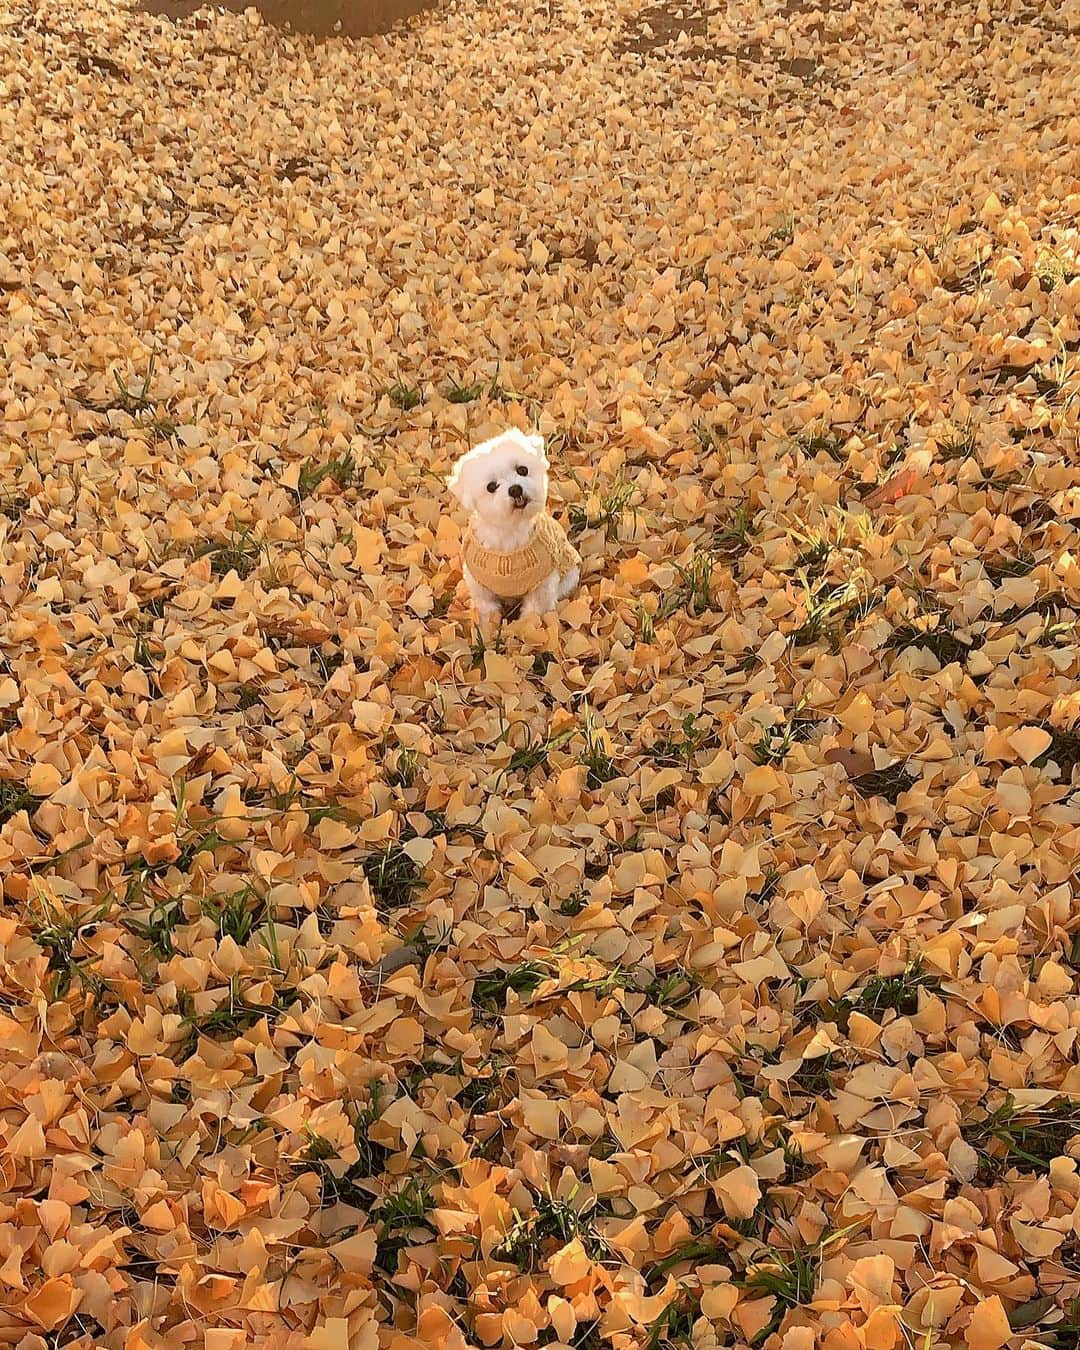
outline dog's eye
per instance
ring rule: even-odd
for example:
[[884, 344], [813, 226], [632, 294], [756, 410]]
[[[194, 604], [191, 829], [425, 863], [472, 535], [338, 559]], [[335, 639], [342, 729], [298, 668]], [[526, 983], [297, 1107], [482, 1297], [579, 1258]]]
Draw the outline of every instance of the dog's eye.
[[518, 465], [516, 470], [517, 474], [523, 477], [528, 477], [528, 467]]
[[497, 482], [492, 481], [487, 484], [487, 491], [490, 493], [494, 493], [497, 489]]

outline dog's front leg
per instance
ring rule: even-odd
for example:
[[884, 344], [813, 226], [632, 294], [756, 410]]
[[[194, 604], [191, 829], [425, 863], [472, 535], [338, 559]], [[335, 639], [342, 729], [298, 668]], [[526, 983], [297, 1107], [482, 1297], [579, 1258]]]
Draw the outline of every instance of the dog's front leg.
[[498, 597], [481, 585], [467, 568], [463, 568], [463, 575], [475, 610], [478, 618], [482, 624], [498, 623], [502, 617], [502, 609]]
[[544, 615], [555, 609], [559, 588], [559, 574], [553, 571], [548, 577], [524, 597], [520, 611], [521, 617]]

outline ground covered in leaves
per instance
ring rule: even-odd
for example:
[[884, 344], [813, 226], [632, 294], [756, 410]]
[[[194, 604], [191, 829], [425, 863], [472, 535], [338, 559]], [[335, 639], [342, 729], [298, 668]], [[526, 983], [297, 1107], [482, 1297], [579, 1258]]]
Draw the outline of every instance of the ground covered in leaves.
[[[237, 14], [169, 20], [108, 5], [1, 2], [0, 17], [0, 1344], [40, 1347], [373, 1350], [514, 1346], [919, 1350], [1077, 1345], [1080, 1283], [1079, 696], [1080, 6], [1048, 3], [798, 3], [643, 9], [622, 0], [460, 7], [389, 38], [317, 45]], [[476, 633], [463, 595], [443, 475], [458, 452], [508, 422], [543, 430], [585, 578], [555, 622]]]

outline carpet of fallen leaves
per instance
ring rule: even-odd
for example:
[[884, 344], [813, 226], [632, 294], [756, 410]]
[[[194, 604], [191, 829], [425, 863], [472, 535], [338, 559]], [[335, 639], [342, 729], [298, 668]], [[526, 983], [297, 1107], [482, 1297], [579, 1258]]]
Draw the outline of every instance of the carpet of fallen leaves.
[[[1080, 6], [1027, 0], [641, 9], [623, 0], [458, 8], [365, 43], [291, 36], [246, 15], [149, 16], [108, 4], [1, 2], [0, 67], [0, 1345], [48, 1347], [364, 1350], [532, 1345], [857, 1350], [1077, 1346], [1080, 1284], [1080, 783], [1080, 397]], [[475, 632], [454, 556], [461, 527], [441, 480], [463, 447], [509, 423], [547, 435], [564, 519], [584, 557], [583, 586], [553, 621]]]

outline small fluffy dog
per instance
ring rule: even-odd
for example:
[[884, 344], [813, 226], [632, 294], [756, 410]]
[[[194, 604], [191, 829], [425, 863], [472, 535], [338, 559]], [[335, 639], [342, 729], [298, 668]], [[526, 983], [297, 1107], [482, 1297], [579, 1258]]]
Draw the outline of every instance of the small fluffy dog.
[[549, 466], [541, 438], [510, 429], [470, 450], [456, 462], [447, 485], [472, 517], [462, 543], [462, 569], [476, 612], [482, 621], [496, 620], [520, 601], [521, 616], [547, 614], [578, 585], [580, 558], [560, 525], [546, 512]]

